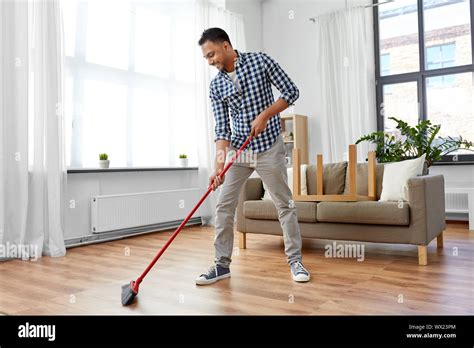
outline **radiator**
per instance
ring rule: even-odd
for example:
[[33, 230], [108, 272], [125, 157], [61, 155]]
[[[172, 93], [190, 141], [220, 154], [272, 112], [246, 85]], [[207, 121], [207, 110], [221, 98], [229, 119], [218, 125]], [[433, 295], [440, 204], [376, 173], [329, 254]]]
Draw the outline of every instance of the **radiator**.
[[[200, 189], [186, 189], [139, 193], [95, 196], [91, 198], [91, 229], [93, 233], [99, 233], [127, 229], [185, 219], [200, 198]], [[193, 214], [193, 218], [200, 216], [200, 208]]]
[[449, 213], [467, 213], [468, 211], [468, 197], [467, 193], [457, 193], [447, 192], [449, 193], [445, 193], [445, 202], [446, 212]]

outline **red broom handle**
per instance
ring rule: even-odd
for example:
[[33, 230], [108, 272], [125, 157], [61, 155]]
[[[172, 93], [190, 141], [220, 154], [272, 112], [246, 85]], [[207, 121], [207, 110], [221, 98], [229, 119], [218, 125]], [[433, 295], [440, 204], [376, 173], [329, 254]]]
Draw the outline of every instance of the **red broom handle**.
[[[144, 271], [137, 279], [133, 285], [133, 290], [138, 291], [138, 287], [148, 273], [157, 261], [165, 251], [188, 221], [193, 215], [210, 193], [212, 190], [212, 183], [208, 187], [207, 191], [189, 214], [182, 223], [178, 227], [173, 234], [157, 254], [152, 261]], [[236, 158], [240, 155], [251, 141], [251, 137], [250, 135], [241, 147], [234, 155], [224, 168], [224, 170], [218, 175], [221, 179], [234, 162]]]

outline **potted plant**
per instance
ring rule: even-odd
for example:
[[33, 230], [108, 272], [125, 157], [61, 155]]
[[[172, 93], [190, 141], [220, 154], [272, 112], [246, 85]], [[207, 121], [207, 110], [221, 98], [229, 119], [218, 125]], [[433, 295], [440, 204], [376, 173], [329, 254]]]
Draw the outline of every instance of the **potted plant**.
[[188, 165], [188, 159], [186, 154], [180, 154], [179, 157], [179, 163], [181, 167], [187, 167]]
[[428, 168], [432, 165], [434, 161], [440, 160], [443, 156], [460, 149], [465, 149], [470, 150], [474, 146], [473, 142], [465, 140], [460, 136], [456, 138], [450, 137], [436, 137], [442, 125], [433, 125], [430, 120], [426, 120], [419, 122], [416, 126], [412, 127], [405, 122], [394, 117], [388, 117], [397, 123], [396, 127], [397, 131], [391, 132], [377, 131], [361, 137], [356, 142], [356, 144], [365, 141], [371, 142], [376, 145], [376, 156], [379, 163], [399, 161], [418, 157], [426, 153], [425, 164], [423, 174], [428, 174]]
[[103, 153], [99, 154], [99, 164], [100, 168], [106, 169], [104, 168], [109, 168], [110, 161], [108, 159], [108, 155], [106, 153]]
[[291, 132], [290, 131], [288, 139], [289, 141], [293, 141], [294, 140], [293, 137], [293, 133]]

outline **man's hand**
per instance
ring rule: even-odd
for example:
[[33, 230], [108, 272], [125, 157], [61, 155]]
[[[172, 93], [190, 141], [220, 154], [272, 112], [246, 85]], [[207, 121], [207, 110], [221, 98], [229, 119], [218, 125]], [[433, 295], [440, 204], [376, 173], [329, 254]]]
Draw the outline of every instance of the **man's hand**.
[[262, 112], [256, 118], [252, 123], [251, 132], [251, 137], [254, 138], [256, 137], [265, 130], [268, 122], [268, 116]]
[[283, 99], [279, 97], [277, 101], [276, 101], [270, 106], [258, 115], [254, 121], [252, 122], [251, 133], [252, 138], [255, 138], [259, 134], [265, 130], [269, 119], [286, 109], [290, 105]]
[[223, 170], [224, 168], [224, 166], [220, 167], [217, 167], [209, 178], [209, 186], [213, 185], [212, 186], [212, 190], [214, 191], [216, 190], [218, 186], [222, 185], [224, 183], [225, 175], [220, 178], [219, 175]]

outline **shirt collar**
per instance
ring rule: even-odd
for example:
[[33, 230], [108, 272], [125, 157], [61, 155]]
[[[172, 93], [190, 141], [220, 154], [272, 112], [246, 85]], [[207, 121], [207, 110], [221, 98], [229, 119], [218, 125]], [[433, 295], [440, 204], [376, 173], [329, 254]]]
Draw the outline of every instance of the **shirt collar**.
[[239, 51], [237, 50], [235, 50], [235, 51], [237, 55], [237, 59], [235, 63], [235, 67], [239, 67], [244, 65], [245, 63], [245, 55]]
[[[234, 67], [236, 69], [244, 65], [246, 60], [244, 54], [236, 49], [235, 50], [237, 56], [235, 60]], [[224, 71], [219, 71], [219, 74], [224, 75], [225, 75], [228, 73]]]

